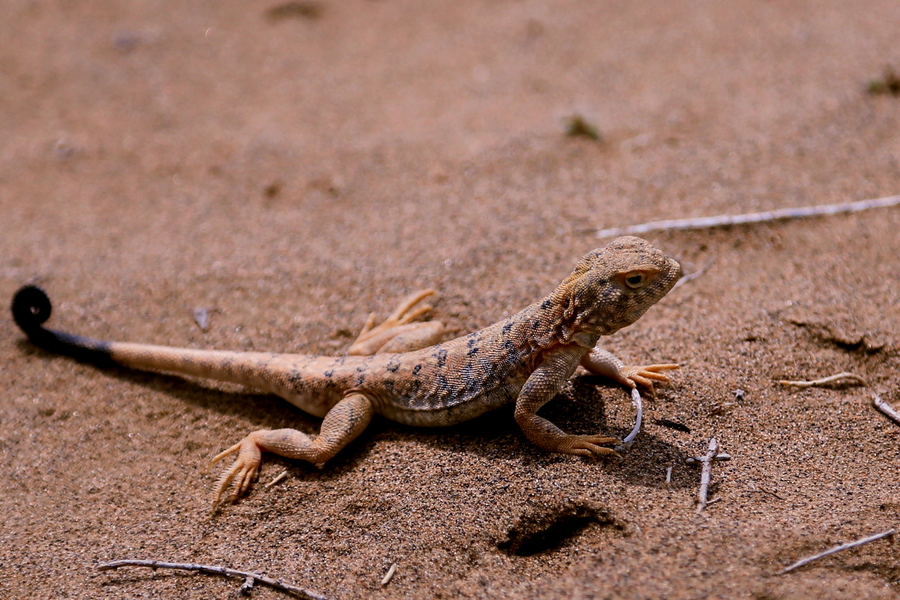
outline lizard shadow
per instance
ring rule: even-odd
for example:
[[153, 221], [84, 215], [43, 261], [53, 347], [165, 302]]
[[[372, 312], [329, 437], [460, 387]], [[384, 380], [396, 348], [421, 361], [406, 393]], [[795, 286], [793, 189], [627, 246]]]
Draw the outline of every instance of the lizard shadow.
[[[533, 445], [525, 436], [515, 421], [513, 405], [508, 405], [461, 424], [438, 428], [426, 428], [407, 426], [380, 419], [369, 428], [378, 439], [425, 443], [440, 450], [475, 455], [487, 458], [516, 456], [525, 464], [540, 468], [567, 461], [585, 461], [608, 465], [607, 473], [627, 484], [660, 488], [665, 487], [666, 467], [681, 463], [692, 454], [647, 430], [647, 417], [645, 408], [644, 425], [633, 448], [618, 459], [593, 459], [549, 453]], [[608, 426], [607, 401], [631, 405], [628, 393], [601, 377], [588, 375], [573, 378], [564, 387], [539, 413], [568, 433], [579, 434], [595, 434], [599, 432], [622, 438], [628, 434], [631, 428]], [[673, 488], [690, 487], [696, 483], [677, 477], [668, 485]]]
[[[279, 463], [293, 471], [327, 480], [337, 478], [364, 461], [373, 448], [373, 441], [421, 442], [444, 451], [478, 455], [484, 458], [518, 456], [523, 463], [542, 468], [563, 461], [594, 460], [544, 452], [529, 442], [515, 421], [511, 404], [461, 424], [437, 428], [406, 426], [378, 416], [352, 444], [329, 461], [324, 469], [308, 463], [271, 456], [266, 461]], [[67, 357], [65, 359], [92, 366], [104, 375], [174, 397], [188, 405], [246, 421], [251, 424], [241, 436], [257, 429], [295, 428], [311, 434], [318, 433], [322, 419], [310, 415], [277, 396], [230, 384], [219, 384], [182, 376], [146, 371], [115, 365], [98, 365], [88, 361]], [[625, 392], [610, 386], [608, 380], [595, 376], [579, 376], [569, 381], [557, 396], [538, 412], [567, 432], [577, 434], [605, 433], [622, 438], [629, 432], [626, 428], [608, 426], [606, 399], [631, 404]], [[621, 458], [605, 460], [608, 474], [630, 484], [652, 487], [664, 487], [665, 467], [682, 463], [689, 456], [684, 450], [648, 432], [645, 427], [640, 433], [635, 447]], [[17, 343], [22, 352], [49, 359], [60, 355], [41, 349], [25, 339]], [[691, 484], [675, 480], [671, 486], [683, 487]], [[227, 440], [222, 449], [238, 440]], [[600, 387], [609, 391], [601, 394]]]

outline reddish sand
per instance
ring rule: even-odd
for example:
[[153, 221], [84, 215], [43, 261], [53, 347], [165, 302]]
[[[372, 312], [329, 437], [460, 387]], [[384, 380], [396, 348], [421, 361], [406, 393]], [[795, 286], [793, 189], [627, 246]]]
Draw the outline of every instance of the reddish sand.
[[[456, 333], [469, 332], [509, 314], [549, 291], [598, 240], [589, 230], [654, 220], [851, 201], [900, 193], [900, 97], [866, 91], [891, 66], [900, 70], [900, 2], [783, 1], [603, 2], [347, 0], [305, 4], [88, 0], [76, 3], [6, 2], [0, 32], [0, 297], [9, 298], [22, 283], [39, 282], [56, 300], [53, 326], [96, 337], [198, 347], [340, 354], [372, 310], [384, 316], [403, 295], [425, 286], [439, 289], [436, 314]], [[277, 458], [266, 460], [261, 482], [287, 469], [289, 477], [209, 516], [213, 474], [203, 473], [208, 459], [256, 428], [292, 427], [315, 433], [319, 422], [275, 398], [236, 388], [120, 369], [105, 371], [35, 349], [6, 316], [0, 319], [0, 461], [5, 479], [0, 496], [0, 598], [228, 598], [240, 583], [204, 575], [132, 569], [98, 573], [98, 562], [132, 557], [214, 564], [266, 573], [335, 598], [786, 598], [897, 598], [900, 582], [897, 542], [881, 540], [779, 577], [776, 572], [805, 555], [900, 525], [900, 428], [872, 408], [870, 391], [853, 384], [791, 392], [774, 382], [851, 371], [864, 375], [884, 399], [900, 408], [900, 208], [885, 208], [856, 214], [710, 231], [660, 233], [646, 236], [693, 271], [713, 261], [707, 273], [675, 290], [636, 324], [604, 342], [628, 362], [678, 361], [684, 367], [647, 407], [645, 429], [621, 462], [548, 455], [528, 443], [506, 409], [448, 430], [418, 430], [379, 420], [324, 469]], [[544, 410], [568, 431], [628, 433], [634, 413], [623, 390], [581, 378]], [[712, 495], [720, 501], [695, 515], [699, 472], [683, 459], [702, 453], [713, 435], [733, 460], [714, 466]], [[600, 131], [600, 140], [565, 136], [565, 120], [578, 114]], [[191, 311], [210, 308], [210, 329], [200, 331]], [[555, 524], [559, 540], [526, 538]], [[394, 562], [399, 566], [388, 586], [379, 582]], [[255, 598], [284, 597], [261, 587]]]

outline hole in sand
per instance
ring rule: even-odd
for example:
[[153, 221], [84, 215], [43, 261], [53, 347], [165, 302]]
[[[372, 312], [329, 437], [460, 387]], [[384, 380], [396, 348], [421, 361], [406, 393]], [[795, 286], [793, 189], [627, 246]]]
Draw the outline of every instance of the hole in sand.
[[519, 517], [503, 538], [497, 541], [497, 547], [508, 554], [518, 556], [529, 556], [541, 553], [554, 551], [563, 547], [583, 533], [586, 528], [593, 525], [611, 525], [618, 529], [622, 529], [622, 525], [618, 523], [608, 511], [601, 507], [585, 502], [570, 502], [559, 506], [544, 507], [540, 510], [526, 513]]

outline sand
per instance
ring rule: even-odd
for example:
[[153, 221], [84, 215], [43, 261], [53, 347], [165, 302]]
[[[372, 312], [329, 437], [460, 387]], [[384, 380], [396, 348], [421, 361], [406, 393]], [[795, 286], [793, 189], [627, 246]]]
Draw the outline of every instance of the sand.
[[[548, 293], [586, 251], [603, 244], [590, 231], [649, 221], [852, 201], [900, 193], [900, 97], [867, 91], [889, 65], [900, 70], [900, 4], [893, 1], [588, 2], [348, 0], [298, 4], [92, 0], [78, 3], [8, 2], [0, 26], [0, 294], [8, 299], [22, 283], [40, 283], [56, 301], [52, 326], [95, 337], [183, 346], [332, 354], [343, 352], [371, 310], [383, 316], [407, 293], [429, 286], [441, 291], [435, 314], [459, 335], [490, 324]], [[548, 455], [528, 443], [506, 409], [447, 430], [420, 430], [380, 420], [323, 469], [271, 456], [250, 496], [209, 516], [214, 473], [203, 472], [207, 460], [254, 429], [292, 427], [315, 433], [319, 422], [276, 398], [237, 388], [121, 369], [103, 370], [40, 351], [25, 341], [8, 314], [0, 319], [0, 466], [0, 596], [7, 598], [233, 598], [239, 583], [209, 576], [135, 569], [98, 573], [97, 563], [126, 557], [202, 563], [259, 571], [335, 598], [897, 598], [900, 582], [897, 542], [883, 540], [833, 556], [783, 576], [774, 574], [801, 557], [900, 525], [900, 428], [871, 407], [871, 390], [852, 384], [789, 391], [774, 382], [851, 371], [864, 376], [885, 400], [900, 408], [900, 208], [886, 208], [849, 215], [703, 231], [661, 232], [645, 236], [692, 270], [709, 268], [603, 344], [629, 362], [679, 362], [683, 367], [646, 407], [644, 429], [622, 461]], [[543, 411], [568, 431], [627, 434], [635, 415], [624, 390], [581, 377]], [[712, 435], [733, 459], [713, 466], [712, 506], [695, 514], [699, 472], [683, 460], [704, 452]], [[573, 116], [597, 128], [599, 139], [564, 135]], [[198, 307], [210, 312], [206, 332], [192, 318]], [[261, 485], [286, 469], [289, 477], [269, 489]], [[379, 582], [394, 562], [397, 573], [385, 587]], [[284, 597], [261, 587], [255, 598]]]

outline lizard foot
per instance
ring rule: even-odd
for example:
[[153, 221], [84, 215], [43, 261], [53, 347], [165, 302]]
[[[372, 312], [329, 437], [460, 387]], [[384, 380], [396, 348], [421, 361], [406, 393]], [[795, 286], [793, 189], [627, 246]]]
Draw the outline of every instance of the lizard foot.
[[681, 367], [676, 364], [656, 364], [652, 365], [627, 365], [623, 367], [622, 374], [630, 387], [641, 386], [648, 388], [654, 398], [656, 397], [655, 383], [670, 383], [671, 379], [663, 371], [678, 369]]
[[655, 398], [654, 383], [669, 383], [671, 378], [663, 372], [680, 368], [678, 364], [625, 365], [611, 353], [599, 347], [595, 348], [581, 358], [580, 364], [591, 373], [609, 378], [630, 388], [641, 386], [647, 388]]
[[603, 447], [598, 444], [621, 444], [621, 440], [616, 438], [598, 435], [568, 435], [560, 444], [556, 452], [571, 454], [595, 458], [606, 455], [612, 455], [621, 458], [621, 456], [613, 449]]
[[213, 511], [217, 508], [230, 487], [234, 482], [234, 490], [228, 499], [233, 502], [240, 498], [249, 488], [253, 481], [257, 479], [261, 463], [261, 450], [256, 438], [261, 432], [253, 432], [238, 443], [214, 457], [210, 463], [209, 467], [230, 455], [237, 453], [237, 457], [231, 467], [220, 475], [216, 484], [216, 491], [213, 501]]
[[431, 289], [425, 289], [415, 293], [406, 298], [385, 321], [376, 326], [374, 312], [370, 315], [358, 337], [348, 350], [349, 355], [369, 355], [385, 352], [406, 352], [423, 348], [439, 342], [443, 335], [443, 325], [438, 321], [422, 322], [414, 322], [419, 318], [431, 312], [434, 308], [429, 304], [421, 304], [423, 300], [437, 293]]

